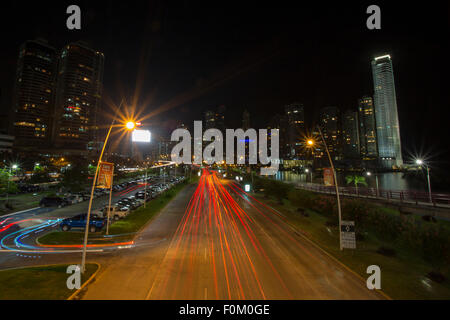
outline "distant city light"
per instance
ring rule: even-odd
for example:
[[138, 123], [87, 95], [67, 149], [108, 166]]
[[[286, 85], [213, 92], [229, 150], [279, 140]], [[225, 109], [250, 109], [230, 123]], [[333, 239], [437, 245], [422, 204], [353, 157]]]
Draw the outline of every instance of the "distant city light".
[[416, 162], [417, 165], [422, 165], [423, 164], [423, 160], [419, 159], [417, 159]]

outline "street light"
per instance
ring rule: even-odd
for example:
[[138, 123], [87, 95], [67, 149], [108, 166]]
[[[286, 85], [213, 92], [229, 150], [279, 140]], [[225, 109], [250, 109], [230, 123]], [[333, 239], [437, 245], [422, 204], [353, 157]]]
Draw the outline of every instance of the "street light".
[[18, 167], [18, 165], [16, 164], [12, 164], [14, 165], [10, 166], [8, 178], [8, 181], [6, 195], [6, 203], [9, 203], [9, 194], [10, 180], [12, 172], [12, 169], [16, 170]]
[[[322, 142], [325, 148], [332, 170], [334, 178], [334, 183], [336, 191], [338, 209], [339, 227], [340, 250], [343, 250], [342, 243], [342, 233], [341, 231], [342, 219], [340, 199], [338, 183], [336, 173], [333, 162], [331, 157], [326, 143], [319, 125], [317, 127], [321, 137]], [[309, 139], [308, 138], [307, 143], [310, 147], [313, 147], [316, 143], [313, 139]]]
[[136, 123], [132, 121], [128, 121], [126, 124], [126, 128], [130, 130], [134, 129], [136, 124], [134, 124]]
[[429, 166], [425, 164], [423, 160], [421, 159], [416, 159], [416, 164], [420, 166], [424, 165], [426, 167], [427, 173], [427, 180], [428, 188], [429, 198], [429, 202], [432, 203], [431, 182], [430, 184], [430, 181]]
[[[378, 199], [379, 195], [379, 191], [378, 176], [377, 174], [374, 174], [376, 182], [376, 196]], [[373, 174], [369, 171], [365, 173], [367, 174], [366, 175], [370, 177]]]
[[[110, 126], [107, 134], [98, 160], [94, 177], [92, 185], [91, 192], [86, 220], [83, 249], [82, 255], [81, 272], [84, 273], [85, 269], [85, 265], [87, 245], [88, 235], [89, 229], [90, 215], [92, 206], [92, 202], [97, 178], [101, 161], [102, 161], [102, 157], [110, 135], [112, 129], [116, 120], [116, 116], [120, 109], [123, 104], [123, 99], [118, 108]], [[128, 121], [125, 126], [129, 130], [131, 125], [133, 129], [135, 125], [134, 122]]]

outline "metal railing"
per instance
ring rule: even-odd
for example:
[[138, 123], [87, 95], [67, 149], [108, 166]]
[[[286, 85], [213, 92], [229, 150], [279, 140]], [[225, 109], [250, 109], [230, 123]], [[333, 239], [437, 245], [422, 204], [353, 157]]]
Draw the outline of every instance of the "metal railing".
[[[343, 187], [339, 187], [339, 192], [341, 195], [365, 198], [382, 199], [389, 201], [396, 201], [408, 203], [423, 204], [430, 204], [430, 201], [428, 192], [421, 191], [401, 190], [392, 190], [380, 189], [361, 187], [349, 187], [345, 186]], [[296, 186], [302, 189], [308, 190], [321, 193], [334, 194], [336, 193], [334, 186], [329, 186], [307, 183], [295, 183]], [[432, 205], [436, 207], [442, 205], [450, 205], [450, 194], [436, 193], [431, 194]]]

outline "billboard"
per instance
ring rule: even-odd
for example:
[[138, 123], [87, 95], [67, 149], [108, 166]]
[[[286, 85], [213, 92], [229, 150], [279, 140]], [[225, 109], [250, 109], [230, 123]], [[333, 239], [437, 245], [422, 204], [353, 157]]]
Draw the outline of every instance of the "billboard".
[[334, 181], [333, 172], [331, 168], [325, 168], [323, 169], [323, 173], [324, 185], [327, 186], [332, 186], [334, 185]]
[[150, 142], [151, 138], [151, 134], [149, 130], [139, 130], [135, 129], [132, 133], [132, 141], [135, 142]]
[[97, 181], [97, 187], [100, 188], [111, 188], [112, 182], [113, 177], [114, 165], [113, 163], [105, 162], [101, 162], [99, 167], [99, 171]]

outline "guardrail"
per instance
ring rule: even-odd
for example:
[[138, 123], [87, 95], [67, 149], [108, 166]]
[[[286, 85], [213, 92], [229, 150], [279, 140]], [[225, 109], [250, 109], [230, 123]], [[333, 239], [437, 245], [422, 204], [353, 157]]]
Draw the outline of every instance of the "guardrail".
[[[339, 187], [339, 193], [342, 195], [359, 197], [363, 198], [384, 199], [388, 201], [392, 200], [401, 202], [406, 202], [418, 204], [432, 204], [435, 207], [441, 205], [450, 205], [450, 194], [436, 193], [431, 193], [431, 203], [430, 202], [429, 192], [404, 190], [389, 190], [372, 188], [358, 187], [346, 187]], [[296, 183], [295, 185], [300, 188], [316, 192], [332, 194], [336, 193], [334, 186], [329, 186], [307, 183]]]

